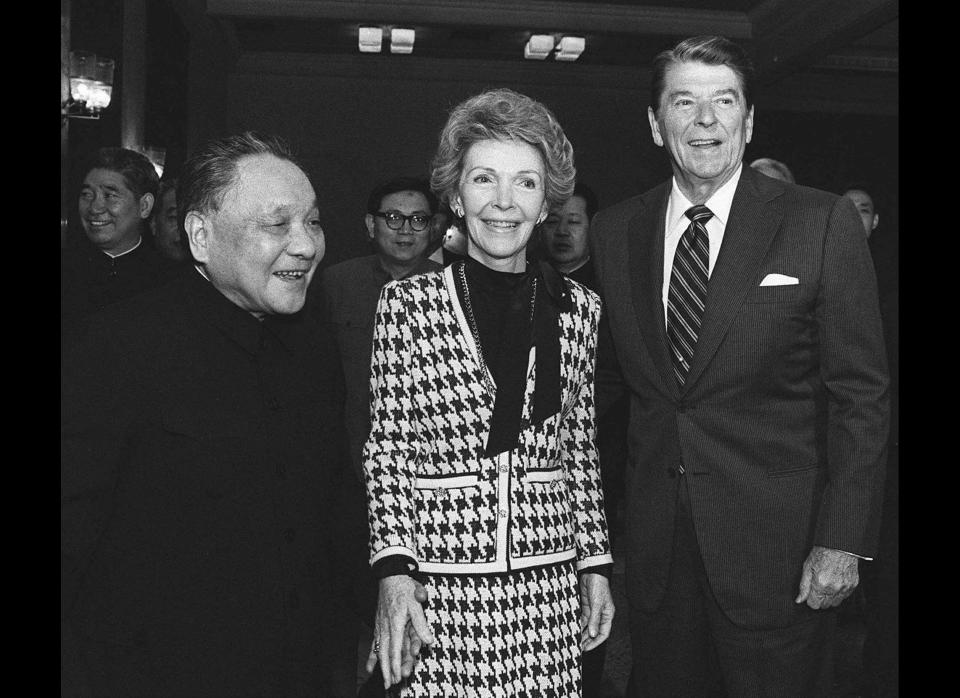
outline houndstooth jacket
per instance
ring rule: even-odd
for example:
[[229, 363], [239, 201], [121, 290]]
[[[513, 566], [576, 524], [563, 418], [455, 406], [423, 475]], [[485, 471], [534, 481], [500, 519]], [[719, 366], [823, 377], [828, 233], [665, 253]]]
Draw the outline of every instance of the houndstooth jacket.
[[612, 562], [604, 512], [595, 437], [593, 389], [600, 300], [591, 290], [569, 280], [572, 311], [560, 313], [561, 409], [541, 423], [530, 425], [531, 399], [535, 382], [534, 348], [530, 353], [519, 443], [515, 450], [483, 458], [495, 397], [485, 386], [478, 350], [455, 289], [454, 266], [385, 285], [378, 304], [371, 365], [371, 432], [363, 450], [370, 534], [371, 564], [388, 555], [402, 554], [414, 558], [422, 572], [470, 574], [501, 572], [576, 559], [577, 569]]

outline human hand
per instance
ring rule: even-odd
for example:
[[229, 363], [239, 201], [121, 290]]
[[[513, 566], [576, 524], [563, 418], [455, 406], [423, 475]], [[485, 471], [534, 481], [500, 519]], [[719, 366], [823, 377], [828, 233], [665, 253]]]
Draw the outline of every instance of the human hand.
[[580, 623], [581, 632], [580, 643], [581, 651], [590, 651], [606, 640], [609, 635], [615, 611], [608, 579], [600, 574], [587, 572], [580, 575], [579, 583], [581, 608]]
[[365, 668], [371, 673], [379, 660], [384, 681], [384, 687], [388, 689], [394, 684], [409, 676], [423, 645], [431, 645], [434, 639], [421, 606], [428, 599], [424, 586], [407, 575], [395, 575], [381, 579], [377, 611], [374, 627], [374, 642]]
[[855, 556], [841, 551], [820, 546], [814, 546], [804, 562], [798, 595], [794, 603], [806, 602], [809, 607], [815, 609], [824, 609], [837, 606], [852, 593], [859, 583], [858, 565], [859, 559]]

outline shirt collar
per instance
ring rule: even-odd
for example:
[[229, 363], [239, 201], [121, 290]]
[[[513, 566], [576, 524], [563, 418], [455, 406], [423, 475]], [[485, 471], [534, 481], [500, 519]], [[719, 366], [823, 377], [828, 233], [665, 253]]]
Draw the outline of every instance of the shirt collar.
[[216, 327], [250, 354], [256, 355], [262, 348], [262, 342], [266, 334], [271, 334], [289, 348], [289, 336], [292, 330], [288, 325], [296, 324], [303, 311], [292, 316], [265, 316], [262, 321], [247, 311], [241, 308], [219, 291], [212, 283], [202, 267], [194, 265], [198, 275], [188, 274], [195, 289], [191, 294], [191, 304], [201, 316]]
[[[734, 196], [742, 172], [743, 166], [741, 162], [733, 176], [716, 191], [705, 203], [712, 213], [714, 218], [724, 227], [728, 219]], [[668, 220], [667, 231], [671, 231], [679, 227], [682, 219], [684, 229], [687, 224], [684, 213], [694, 204], [683, 194], [678, 185], [676, 177], [673, 177], [671, 191], [668, 206]]]
[[139, 248], [142, 243], [143, 238], [140, 235], [136, 244], [130, 249], [118, 254], [112, 254], [105, 250], [101, 250], [104, 254], [111, 258], [115, 259], [121, 257], [130, 253]]

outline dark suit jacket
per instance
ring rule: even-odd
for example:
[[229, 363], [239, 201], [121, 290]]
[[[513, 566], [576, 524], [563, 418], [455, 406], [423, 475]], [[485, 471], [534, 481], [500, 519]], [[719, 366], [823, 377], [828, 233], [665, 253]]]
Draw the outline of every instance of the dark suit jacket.
[[355, 688], [356, 640], [345, 612], [349, 575], [365, 566], [362, 489], [349, 472], [344, 440], [342, 375], [330, 332], [319, 332], [312, 315], [256, 320], [223, 296], [192, 269], [181, 280], [113, 306], [93, 318], [83, 341], [64, 352], [61, 448], [62, 673], [68, 694], [198, 696], [348, 695], [328, 683], [334, 668]]
[[[674, 525], [678, 466], [684, 466], [703, 562], [717, 601], [733, 622], [748, 627], [781, 627], [814, 611], [794, 604], [803, 563], [813, 544], [868, 556], [874, 553], [883, 475], [882, 458], [888, 425], [888, 381], [874, 272], [860, 221], [851, 203], [841, 197], [768, 178], [743, 167], [717, 261], [711, 277], [701, 331], [684, 388], [680, 390], [673, 378], [662, 303], [665, 216], [671, 181], [599, 213], [590, 227], [594, 261], [603, 292], [618, 368], [600, 367], [600, 393], [621, 378], [632, 395], [627, 483], [628, 599], [648, 611], [658, 607], [668, 580]], [[773, 272], [798, 278], [797, 285], [761, 286], [761, 280]]]

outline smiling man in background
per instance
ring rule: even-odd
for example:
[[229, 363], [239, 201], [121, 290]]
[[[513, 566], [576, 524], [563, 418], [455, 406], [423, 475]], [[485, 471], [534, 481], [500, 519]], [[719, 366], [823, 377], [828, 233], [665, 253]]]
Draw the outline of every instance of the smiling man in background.
[[171, 284], [116, 304], [92, 318], [86, 334], [63, 355], [61, 437], [61, 695], [129, 696], [354, 696], [357, 639], [347, 600], [355, 571], [365, 568], [363, 493], [349, 471], [344, 437], [342, 374], [331, 332], [303, 309], [307, 288], [325, 248], [313, 186], [282, 140], [249, 132], [209, 143], [186, 162], [178, 189], [180, 215], [196, 265]]

